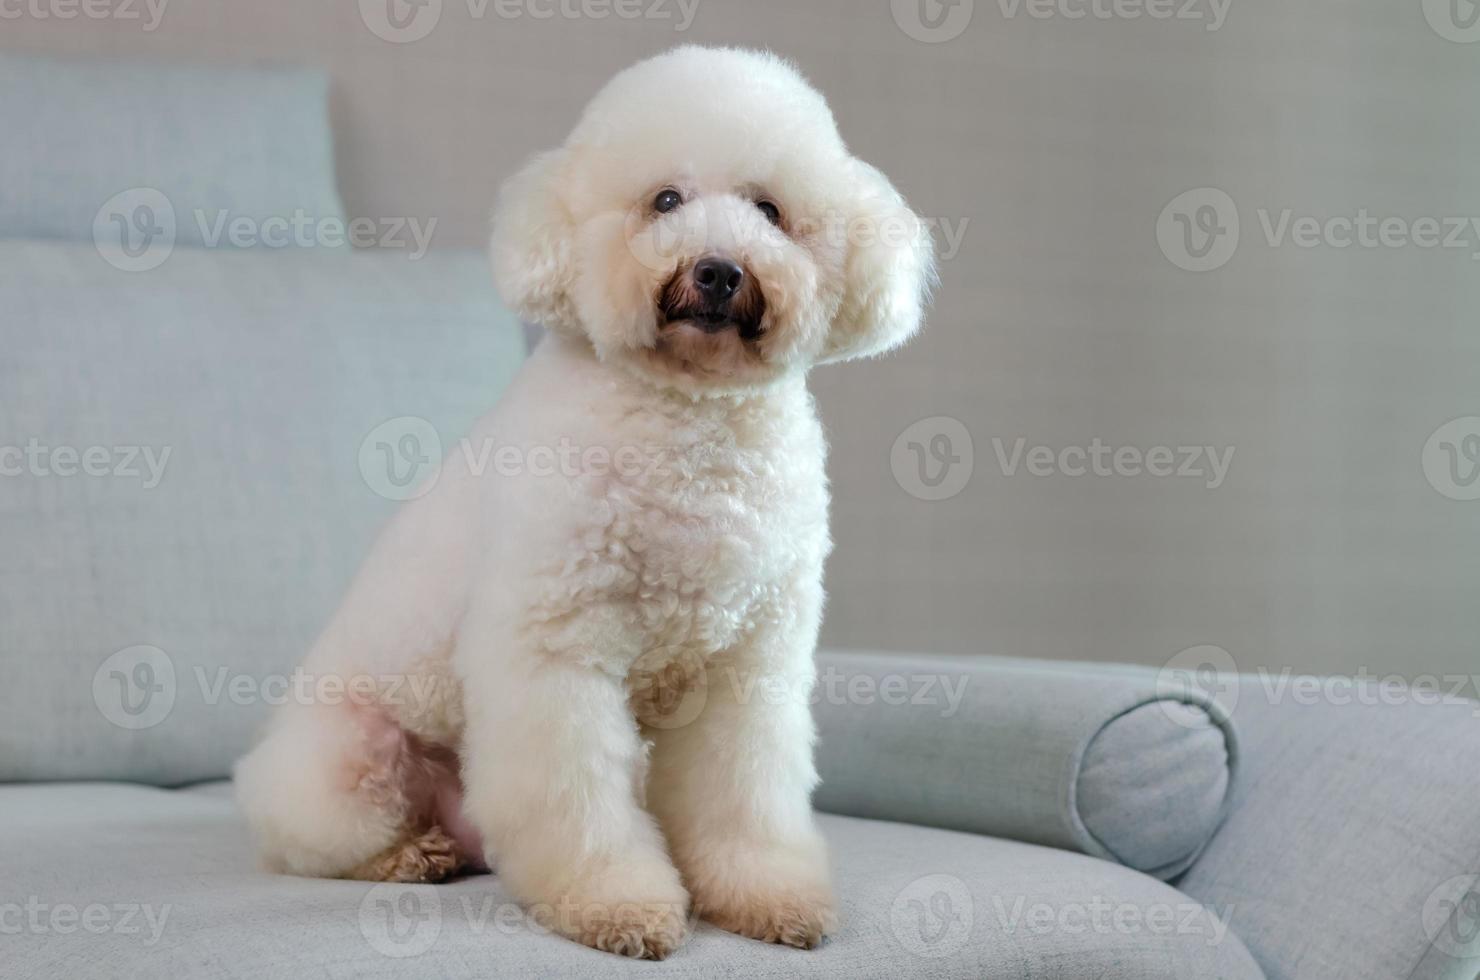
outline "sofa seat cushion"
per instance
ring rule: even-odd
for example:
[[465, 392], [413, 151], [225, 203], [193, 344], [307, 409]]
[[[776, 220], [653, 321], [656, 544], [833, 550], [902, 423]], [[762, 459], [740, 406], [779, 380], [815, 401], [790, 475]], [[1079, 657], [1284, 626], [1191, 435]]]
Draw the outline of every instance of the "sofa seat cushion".
[[175, 791], [125, 784], [0, 785], [0, 952], [6, 976], [90, 978], [221, 977], [401, 977], [618, 978], [648, 976], [676, 980], [751, 977], [1129, 980], [1263, 977], [1238, 938], [1223, 928], [1223, 919], [1163, 883], [1124, 867], [1065, 851], [950, 831], [827, 815], [821, 821], [832, 850], [842, 926], [822, 948], [807, 952], [749, 941], [701, 924], [684, 947], [662, 964], [627, 961], [543, 933], [526, 921], [494, 875], [437, 886], [411, 886], [290, 878], [258, 872], [228, 783]]

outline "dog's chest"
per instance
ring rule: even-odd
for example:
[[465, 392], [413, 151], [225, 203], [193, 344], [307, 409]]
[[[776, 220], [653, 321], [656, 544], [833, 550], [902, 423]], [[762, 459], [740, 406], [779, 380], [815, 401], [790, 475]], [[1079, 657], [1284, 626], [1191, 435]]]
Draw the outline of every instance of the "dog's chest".
[[703, 440], [674, 453], [672, 471], [656, 486], [645, 488], [642, 499], [639, 609], [643, 610], [650, 647], [696, 647], [703, 651], [723, 649], [738, 640], [759, 608], [778, 600], [787, 582], [809, 561], [813, 535], [825, 532], [825, 506], [796, 471], [797, 461], [784, 459], [770, 447], [746, 447]]
[[645, 445], [643, 471], [608, 483], [602, 489], [603, 533], [591, 539], [612, 582], [612, 597], [625, 601], [640, 633], [641, 658], [647, 663], [680, 657], [706, 657], [742, 642], [759, 620], [777, 615], [799, 577], [817, 576], [827, 547], [826, 498], [821, 438], [810, 410], [803, 417], [727, 420], [699, 419], [665, 426], [661, 438]]

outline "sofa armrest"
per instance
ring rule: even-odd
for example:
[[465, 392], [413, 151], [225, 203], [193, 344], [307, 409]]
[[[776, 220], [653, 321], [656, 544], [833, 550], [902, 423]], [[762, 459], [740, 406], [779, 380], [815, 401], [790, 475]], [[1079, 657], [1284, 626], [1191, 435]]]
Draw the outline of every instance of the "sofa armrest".
[[818, 808], [831, 812], [968, 831], [1073, 850], [1116, 861], [1165, 880], [1182, 872], [1196, 859], [1225, 816], [1238, 756], [1232, 723], [1212, 699], [1196, 691], [1168, 692], [1152, 669], [973, 657], [939, 657], [822, 651], [814, 711], [820, 734]]
[[1236, 789], [1225, 826], [1177, 887], [1208, 906], [1231, 911], [1230, 926], [1244, 939], [1271, 980], [1339, 980], [1398, 977], [1408, 980], [1473, 980], [1480, 972], [1480, 704], [1468, 698], [1480, 678], [1427, 676], [1407, 684], [1386, 678], [1320, 678], [1265, 674], [1223, 679], [1217, 697], [1240, 727], [1244, 775]]

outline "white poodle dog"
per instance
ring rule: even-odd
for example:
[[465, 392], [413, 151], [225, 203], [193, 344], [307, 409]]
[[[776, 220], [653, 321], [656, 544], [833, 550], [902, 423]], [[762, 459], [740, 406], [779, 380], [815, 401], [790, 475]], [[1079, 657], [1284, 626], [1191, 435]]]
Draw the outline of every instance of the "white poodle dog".
[[934, 273], [930, 234], [879, 172], [848, 154], [824, 99], [790, 65], [767, 53], [682, 47], [622, 71], [595, 97], [563, 147], [539, 156], [504, 186], [495, 215], [492, 268], [505, 301], [550, 331], [501, 401], [448, 457], [434, 486], [402, 508], [384, 532], [302, 670], [344, 694], [285, 705], [236, 772], [240, 798], [271, 870], [365, 880], [430, 881], [488, 866], [540, 924], [593, 948], [659, 959], [683, 942], [690, 911], [738, 934], [810, 949], [835, 922], [826, 853], [811, 810], [813, 729], [809, 709], [829, 538], [823, 436], [805, 380], [811, 365], [882, 353], [918, 329]]

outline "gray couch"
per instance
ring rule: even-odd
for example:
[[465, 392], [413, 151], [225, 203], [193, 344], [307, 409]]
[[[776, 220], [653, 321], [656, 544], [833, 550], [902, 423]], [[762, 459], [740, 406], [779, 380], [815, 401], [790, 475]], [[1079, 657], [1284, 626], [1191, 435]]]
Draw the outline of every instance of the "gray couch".
[[[1284, 980], [1472, 980], [1480, 970], [1480, 705], [1401, 687], [1005, 659], [827, 651], [818, 654], [819, 807], [835, 865], [842, 926], [818, 951], [763, 946], [698, 924], [688, 945], [664, 964], [627, 962], [550, 936], [511, 902], [495, 874], [435, 887], [273, 877], [258, 871], [225, 777], [273, 702], [294, 696], [292, 666], [329, 613], [381, 521], [519, 367], [522, 329], [495, 302], [479, 255], [337, 248], [329, 233], [338, 214], [320, 76], [295, 72], [184, 73], [82, 69], [0, 58], [0, 126], [19, 147], [64, 146], [66, 159], [0, 165], [0, 489], [0, 977], [903, 977], [1137, 980], [1206, 977]], [[301, 211], [315, 232], [282, 248], [265, 241], [266, 221]], [[232, 105], [231, 123], [202, 158], [200, 120]], [[249, 219], [237, 240], [209, 234], [221, 214]]]
[[[820, 950], [804, 952], [748, 941], [700, 924], [686, 948], [662, 964], [627, 962], [547, 934], [487, 875], [440, 886], [386, 885], [288, 878], [258, 872], [226, 781], [162, 788], [122, 782], [75, 781], [0, 785], [1, 963], [6, 977], [313, 976], [570, 977], [902, 977], [1140, 980], [1187, 978], [1471, 978], [1480, 970], [1475, 866], [1480, 802], [1472, 762], [1480, 745], [1472, 705], [1401, 705], [1399, 691], [1359, 690], [1348, 705], [1272, 701], [1254, 677], [1220, 692], [1238, 728], [1207, 697], [1165, 690], [1154, 671], [1086, 665], [1034, 665], [1012, 660], [826, 652], [819, 656], [820, 805], [836, 871], [843, 926]], [[1167, 864], [1189, 862], [1168, 884], [1134, 864]], [[927, 683], [961, 692], [959, 701], [923, 693]]]

